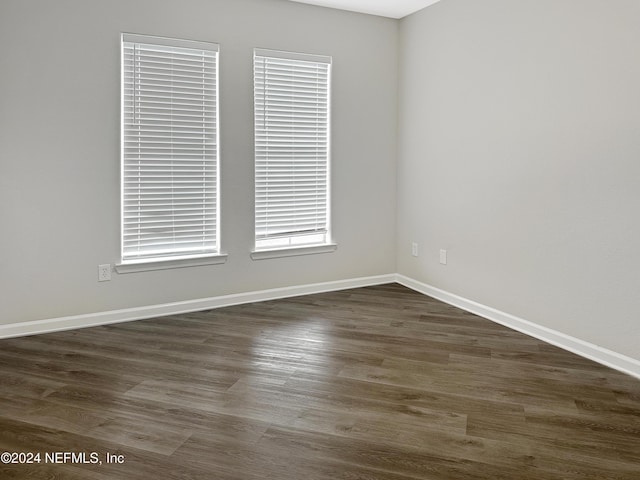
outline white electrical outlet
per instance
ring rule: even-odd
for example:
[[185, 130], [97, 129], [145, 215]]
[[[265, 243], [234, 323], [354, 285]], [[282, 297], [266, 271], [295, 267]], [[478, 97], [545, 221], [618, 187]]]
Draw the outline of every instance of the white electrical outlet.
[[109, 264], [103, 264], [98, 266], [98, 280], [99, 282], [110, 281], [111, 279], [111, 265]]
[[412, 256], [417, 257], [418, 257], [418, 243], [414, 242], [412, 242], [412, 248], [411, 253], [412, 251]]
[[447, 250], [443, 249], [441, 249], [440, 252], [440, 264], [445, 265], [447, 264]]

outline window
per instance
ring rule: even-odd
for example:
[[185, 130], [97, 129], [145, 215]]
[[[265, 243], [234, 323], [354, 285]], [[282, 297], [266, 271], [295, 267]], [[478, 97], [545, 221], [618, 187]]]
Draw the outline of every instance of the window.
[[321, 56], [256, 49], [254, 55], [255, 160], [255, 251], [286, 249], [330, 244], [329, 176], [330, 90], [331, 58]]
[[189, 259], [218, 254], [219, 248], [218, 165], [219, 161], [218, 120], [218, 46], [214, 44], [127, 34], [122, 34], [122, 264]]

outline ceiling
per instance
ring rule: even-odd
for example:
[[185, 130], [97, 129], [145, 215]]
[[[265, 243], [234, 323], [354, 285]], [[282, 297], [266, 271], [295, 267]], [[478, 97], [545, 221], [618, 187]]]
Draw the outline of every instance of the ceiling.
[[441, 0], [290, 0], [292, 1], [345, 10], [394, 18], [398, 19], [422, 9]]

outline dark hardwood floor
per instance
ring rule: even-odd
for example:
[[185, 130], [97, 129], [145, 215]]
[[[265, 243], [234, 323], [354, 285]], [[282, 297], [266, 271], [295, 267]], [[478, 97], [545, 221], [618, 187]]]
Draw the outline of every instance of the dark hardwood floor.
[[[640, 381], [392, 283], [379, 286], [244, 305], [209, 311], [23, 338], [0, 340], [0, 452], [41, 452], [40, 463], [0, 465], [0, 479], [139, 479], [308, 480], [509, 479], [541, 480], [640, 479]], [[95, 451], [102, 464], [78, 464], [52, 452], [85, 453], [88, 462]], [[124, 463], [106, 463], [106, 453], [120, 455]]]

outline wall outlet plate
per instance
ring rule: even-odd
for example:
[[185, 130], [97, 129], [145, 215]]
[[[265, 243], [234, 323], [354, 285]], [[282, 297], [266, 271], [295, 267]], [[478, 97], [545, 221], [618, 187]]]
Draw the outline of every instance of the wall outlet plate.
[[109, 264], [103, 264], [98, 266], [98, 281], [101, 282], [106, 281], [110, 281], [111, 279], [111, 265]]

